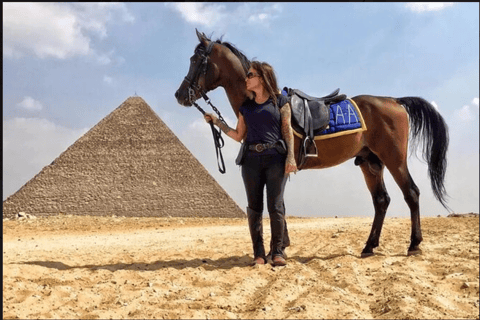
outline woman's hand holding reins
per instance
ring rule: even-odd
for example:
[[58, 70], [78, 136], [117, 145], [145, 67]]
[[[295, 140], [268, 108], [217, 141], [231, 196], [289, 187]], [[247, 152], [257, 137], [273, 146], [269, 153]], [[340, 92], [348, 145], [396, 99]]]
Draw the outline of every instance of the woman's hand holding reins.
[[214, 115], [210, 113], [205, 113], [204, 117], [207, 123], [212, 122], [213, 122], [213, 124], [218, 126], [218, 117], [217, 117]]
[[226, 135], [239, 142], [245, 137], [246, 133], [246, 127], [243, 116], [240, 113], [238, 120], [236, 129], [233, 129], [229, 127], [226, 123], [221, 121], [214, 115], [210, 113], [205, 113], [204, 117], [206, 122], [208, 123], [212, 122], [212, 123], [220, 128]]

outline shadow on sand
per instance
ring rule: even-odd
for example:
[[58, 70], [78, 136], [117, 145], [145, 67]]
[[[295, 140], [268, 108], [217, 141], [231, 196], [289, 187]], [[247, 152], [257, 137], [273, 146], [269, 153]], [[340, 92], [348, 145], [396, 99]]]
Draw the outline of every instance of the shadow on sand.
[[[152, 263], [139, 262], [127, 263], [120, 263], [101, 265], [89, 264], [83, 265], [71, 266], [59, 261], [27, 261], [12, 263], [13, 264], [20, 264], [35, 265], [60, 270], [80, 269], [101, 270], [108, 270], [112, 272], [120, 270], [152, 271], [169, 268], [174, 268], [180, 270], [188, 268], [195, 268], [202, 267], [206, 270], [210, 271], [214, 270], [223, 269], [227, 270], [238, 267], [248, 267], [252, 266], [252, 257], [248, 255], [243, 256], [235, 256], [223, 258], [215, 260], [206, 258], [202, 259], [178, 259], [165, 261], [159, 260]], [[336, 258], [348, 256], [358, 259], [363, 259], [359, 256], [346, 253], [323, 256], [317, 256], [307, 257], [297, 256], [289, 257], [286, 261], [296, 261], [301, 264], [306, 264], [314, 260], [330, 261]], [[382, 254], [374, 254], [378, 256], [385, 256]]]

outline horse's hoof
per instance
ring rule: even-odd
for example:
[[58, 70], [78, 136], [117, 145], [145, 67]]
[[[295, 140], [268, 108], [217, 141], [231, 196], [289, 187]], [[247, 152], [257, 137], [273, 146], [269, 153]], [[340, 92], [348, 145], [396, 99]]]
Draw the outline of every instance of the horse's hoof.
[[417, 249], [409, 250], [407, 254], [407, 256], [411, 256], [420, 255], [422, 254], [422, 250], [418, 248]]
[[374, 253], [372, 252], [362, 252], [361, 254], [361, 258], [366, 258], [374, 255]]

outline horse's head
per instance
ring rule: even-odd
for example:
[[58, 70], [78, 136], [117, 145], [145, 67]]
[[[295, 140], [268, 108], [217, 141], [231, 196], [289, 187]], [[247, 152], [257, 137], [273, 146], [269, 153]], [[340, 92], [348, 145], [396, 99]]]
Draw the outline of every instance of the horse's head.
[[215, 43], [206, 37], [205, 33], [201, 33], [196, 30], [197, 36], [200, 42], [200, 44], [195, 48], [193, 56], [190, 59], [190, 64], [189, 71], [175, 94], [178, 103], [184, 106], [191, 106], [193, 101], [195, 101], [201, 97], [203, 92], [207, 92], [212, 90], [219, 86], [219, 70], [216, 59], [218, 55], [217, 51], [221, 49], [221, 45], [215, 45]]

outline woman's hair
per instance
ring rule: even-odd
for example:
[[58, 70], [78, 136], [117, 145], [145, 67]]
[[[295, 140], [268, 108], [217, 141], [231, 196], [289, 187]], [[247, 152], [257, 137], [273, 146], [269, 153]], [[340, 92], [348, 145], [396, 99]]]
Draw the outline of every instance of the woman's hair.
[[264, 86], [267, 92], [275, 106], [277, 106], [277, 96], [279, 95], [279, 91], [276, 77], [275, 72], [272, 66], [266, 62], [252, 61], [250, 67], [256, 70], [260, 76], [263, 80]]

